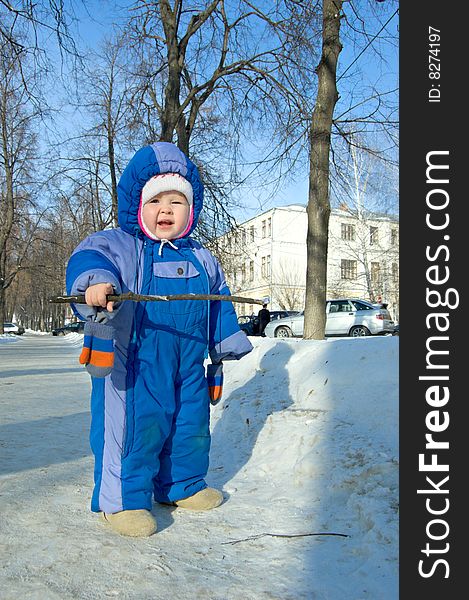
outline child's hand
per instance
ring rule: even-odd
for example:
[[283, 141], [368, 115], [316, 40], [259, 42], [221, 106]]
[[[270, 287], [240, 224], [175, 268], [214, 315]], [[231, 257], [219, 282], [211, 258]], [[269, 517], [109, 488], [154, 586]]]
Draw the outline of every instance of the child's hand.
[[104, 308], [109, 312], [113, 312], [113, 306], [114, 302], [110, 301], [107, 303], [106, 296], [114, 293], [114, 289], [111, 283], [100, 283], [98, 284], [92, 285], [86, 289], [85, 296], [86, 304], [90, 306], [100, 306]]

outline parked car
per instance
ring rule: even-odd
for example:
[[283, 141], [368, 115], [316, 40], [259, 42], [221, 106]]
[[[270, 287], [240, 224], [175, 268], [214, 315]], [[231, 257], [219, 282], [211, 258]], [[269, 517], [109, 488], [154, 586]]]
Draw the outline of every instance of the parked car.
[[238, 317], [238, 324], [241, 330], [247, 335], [258, 335], [259, 321], [258, 317], [254, 315], [242, 315]]
[[21, 335], [25, 333], [25, 331], [24, 327], [15, 323], [11, 322], [5, 322], [4, 321], [3, 326], [4, 333], [12, 333], [17, 335]]
[[[384, 308], [379, 308], [367, 301], [354, 298], [331, 299], [326, 302], [326, 323], [325, 336], [347, 336], [356, 337], [394, 333], [394, 324], [388, 310]], [[273, 321], [266, 326], [265, 333], [266, 337], [302, 337], [304, 328], [304, 311], [297, 315]]]
[[[246, 333], [246, 335], [250, 335], [252, 336], [259, 335], [259, 320], [257, 315], [243, 315], [238, 317], [238, 322], [240, 329]], [[297, 311], [277, 310], [275, 311], [270, 311], [271, 322], [278, 319], [297, 315], [301, 313]]]
[[84, 328], [85, 322], [79, 321], [80, 322], [71, 323], [66, 325], [62, 327], [56, 328], [52, 330], [52, 336], [61, 336], [65, 335], [69, 333], [84, 333]]

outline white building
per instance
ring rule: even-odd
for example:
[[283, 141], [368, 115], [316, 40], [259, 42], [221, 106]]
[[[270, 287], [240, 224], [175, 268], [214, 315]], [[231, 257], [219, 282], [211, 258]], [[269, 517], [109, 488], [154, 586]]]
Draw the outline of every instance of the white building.
[[[218, 239], [218, 252], [232, 293], [260, 299], [270, 297], [269, 309], [280, 309], [303, 310], [305, 297], [307, 213], [304, 205], [292, 205], [271, 209], [243, 223], [236, 229]], [[344, 206], [339, 209], [333, 209], [330, 216], [327, 276], [327, 298], [349, 296], [388, 303], [388, 307], [395, 320], [399, 318], [399, 258], [398, 251], [399, 223], [396, 218], [370, 213], [357, 214]], [[238, 314], [250, 314], [259, 310], [258, 305], [235, 304]]]

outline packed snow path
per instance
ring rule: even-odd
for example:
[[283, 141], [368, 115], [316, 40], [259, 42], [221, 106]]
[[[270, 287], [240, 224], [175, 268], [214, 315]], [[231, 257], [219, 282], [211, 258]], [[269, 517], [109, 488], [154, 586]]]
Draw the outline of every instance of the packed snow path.
[[[106, 599], [167, 600], [182, 598], [193, 600], [394, 600], [398, 598], [397, 498], [398, 466], [398, 337], [341, 339], [313, 342], [251, 338], [256, 349], [237, 363], [225, 364], [225, 387], [223, 401], [212, 410], [212, 452], [208, 483], [224, 490], [225, 504], [209, 513], [195, 513], [155, 504], [153, 510], [158, 522], [158, 534], [146, 539], [122, 538], [112, 533], [89, 509], [93, 463], [88, 442], [90, 381], [78, 360], [82, 338], [74, 333], [63, 338], [26, 334], [12, 343], [0, 343], [0, 509], [1, 599], [56, 600]], [[345, 535], [312, 536], [307, 534], [323, 532]], [[301, 537], [274, 537], [278, 534]]]

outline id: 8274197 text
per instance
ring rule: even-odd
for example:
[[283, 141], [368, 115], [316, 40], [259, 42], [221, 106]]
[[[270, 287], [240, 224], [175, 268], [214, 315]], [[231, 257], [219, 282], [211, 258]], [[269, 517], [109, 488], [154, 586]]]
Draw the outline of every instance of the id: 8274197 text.
[[441, 98], [440, 80], [441, 74], [441, 66], [439, 55], [441, 50], [440, 45], [440, 30], [439, 30], [429, 25], [428, 32], [428, 77], [431, 83], [431, 86], [428, 91], [428, 102], [440, 102]]

